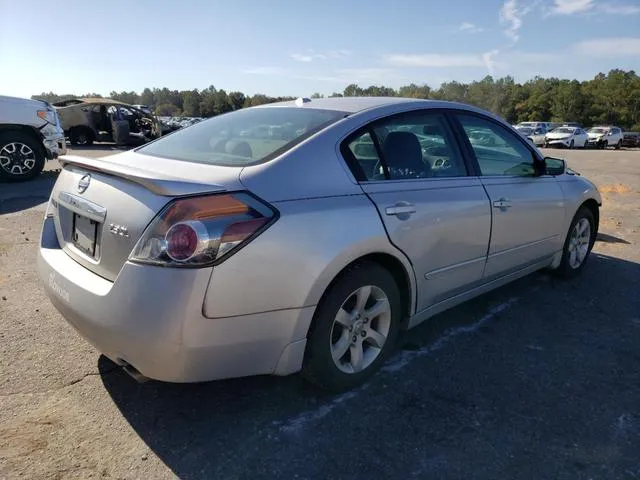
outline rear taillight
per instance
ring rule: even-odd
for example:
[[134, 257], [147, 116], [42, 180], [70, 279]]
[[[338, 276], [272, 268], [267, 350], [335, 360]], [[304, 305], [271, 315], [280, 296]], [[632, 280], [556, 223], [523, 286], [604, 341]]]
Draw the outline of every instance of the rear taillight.
[[130, 260], [135, 262], [178, 267], [185, 266], [198, 267], [219, 263], [260, 233], [276, 219], [277, 211], [247, 193], [234, 193], [192, 197], [175, 200], [165, 207], [146, 229], [130, 256]]

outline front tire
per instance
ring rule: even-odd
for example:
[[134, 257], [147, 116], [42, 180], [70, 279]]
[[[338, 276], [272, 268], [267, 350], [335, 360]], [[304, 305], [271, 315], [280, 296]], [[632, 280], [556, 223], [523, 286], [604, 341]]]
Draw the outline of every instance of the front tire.
[[302, 371], [302, 375], [308, 380], [322, 388], [334, 391], [343, 391], [362, 384], [374, 374], [393, 351], [397, 338], [402, 318], [402, 308], [398, 286], [390, 272], [376, 263], [366, 262], [352, 267], [339, 277], [327, 291], [317, 308], [308, 338]]
[[569, 145], [569, 149], [573, 149], [575, 145], [574, 139], [573, 141], [572, 139]]
[[17, 182], [30, 180], [35, 177], [43, 170], [45, 162], [45, 153], [43, 145], [30, 135], [24, 132], [15, 130], [17, 131], [6, 131], [0, 135], [0, 181]]
[[619, 140], [617, 144], [615, 146], [615, 150], [620, 150], [622, 145], [622, 140]]
[[563, 249], [562, 259], [560, 265], [556, 271], [562, 277], [569, 278], [575, 276], [581, 272], [587, 261], [595, 241], [597, 231], [593, 214], [589, 208], [581, 207], [575, 215], [569, 228]]

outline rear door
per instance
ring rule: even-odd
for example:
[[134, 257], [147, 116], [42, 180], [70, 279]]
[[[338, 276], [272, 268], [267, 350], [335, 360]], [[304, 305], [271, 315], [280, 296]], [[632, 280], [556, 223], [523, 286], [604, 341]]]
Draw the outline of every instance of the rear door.
[[[493, 218], [490, 248], [484, 275], [486, 281], [512, 272], [550, 256], [562, 248], [562, 237], [565, 221], [565, 202], [562, 190], [553, 176], [537, 174], [534, 163], [535, 153], [521, 138], [499, 123], [487, 117], [465, 112], [456, 114], [461, 130], [468, 137], [467, 148], [477, 161], [481, 180], [491, 201]], [[485, 136], [495, 139], [489, 145], [472, 141], [477, 132], [484, 132]]]
[[468, 175], [463, 157], [454, 139], [448, 122], [443, 113], [427, 110], [392, 116], [376, 122], [355, 133], [342, 144], [342, 151], [360, 182], [361, 186], [376, 206], [392, 242], [407, 255], [414, 267], [418, 289], [417, 295], [418, 311], [470, 288], [481, 281], [489, 242], [491, 215], [488, 197], [479, 179]]

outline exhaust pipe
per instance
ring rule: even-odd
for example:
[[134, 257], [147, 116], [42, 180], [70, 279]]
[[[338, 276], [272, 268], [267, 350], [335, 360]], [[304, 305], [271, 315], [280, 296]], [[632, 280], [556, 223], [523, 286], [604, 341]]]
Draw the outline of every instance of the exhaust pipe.
[[148, 382], [149, 378], [140, 373], [137, 369], [127, 362], [121, 359], [119, 359], [118, 363], [126, 373], [139, 383], [143, 383]]

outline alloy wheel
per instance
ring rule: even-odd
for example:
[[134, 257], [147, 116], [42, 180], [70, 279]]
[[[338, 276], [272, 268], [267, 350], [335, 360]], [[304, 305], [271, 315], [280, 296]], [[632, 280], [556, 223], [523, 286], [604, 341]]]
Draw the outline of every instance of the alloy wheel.
[[569, 264], [571, 268], [576, 269], [581, 266], [588, 254], [591, 238], [591, 226], [589, 220], [586, 218], [581, 218], [575, 225], [572, 231], [568, 246], [569, 256]]
[[388, 297], [381, 288], [374, 286], [363, 286], [350, 294], [339, 309], [332, 326], [330, 341], [331, 355], [334, 363], [340, 371], [350, 374], [359, 372], [370, 366], [380, 354], [387, 340], [391, 327], [391, 307]]
[[12, 142], [4, 145], [0, 151], [0, 167], [11, 175], [23, 175], [28, 173], [36, 166], [36, 155], [32, 148], [25, 144], [20, 142]]

